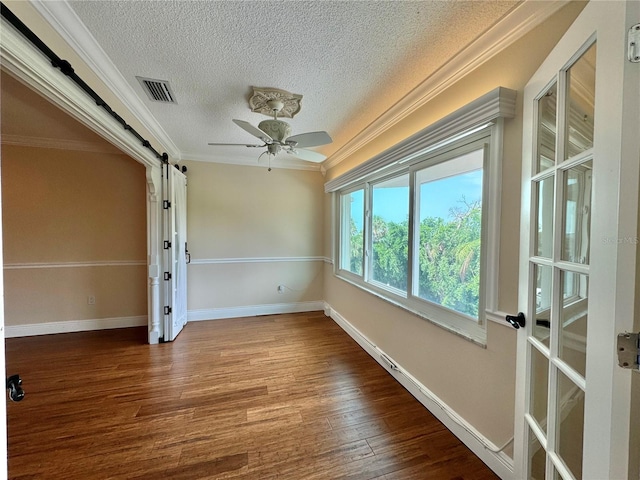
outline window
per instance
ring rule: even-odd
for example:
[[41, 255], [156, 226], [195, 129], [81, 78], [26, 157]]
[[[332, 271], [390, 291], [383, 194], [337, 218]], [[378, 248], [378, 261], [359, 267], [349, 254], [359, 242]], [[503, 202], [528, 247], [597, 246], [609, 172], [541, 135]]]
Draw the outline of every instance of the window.
[[363, 234], [364, 222], [364, 190], [361, 189], [341, 195], [341, 245], [340, 268], [358, 275], [363, 275], [364, 245], [364, 238]]
[[483, 258], [487, 209], [483, 200], [485, 193], [485, 172], [491, 136], [491, 126], [414, 159], [408, 166], [398, 166], [395, 172], [370, 176], [348, 190], [340, 193], [340, 230], [338, 248], [340, 256], [337, 275], [399, 305], [445, 325], [466, 324], [480, 325], [485, 302], [482, 296]]
[[416, 171], [416, 216], [419, 235], [416, 246], [417, 252], [415, 266], [417, 270], [417, 287], [415, 292], [418, 297], [477, 319], [480, 305], [480, 271], [482, 215], [482, 196], [484, 149], [480, 148], [464, 154], [454, 153], [453, 157], [441, 163]]
[[409, 211], [409, 175], [405, 174], [387, 180], [372, 184], [371, 249], [372, 253], [371, 272], [371, 280], [389, 288], [406, 293], [407, 289], [408, 263]]
[[[480, 344], [486, 343], [486, 318], [496, 318], [500, 225], [502, 131], [504, 119], [514, 117], [516, 92], [500, 87], [325, 184], [325, 192], [334, 192], [337, 197], [335, 250], [337, 260], [334, 265], [336, 276], [385, 300]], [[588, 228], [588, 222], [577, 218], [582, 205], [569, 203], [582, 196], [588, 196], [588, 172], [570, 172], [566, 183], [572, 185], [581, 181], [587, 186], [581, 190], [574, 188], [567, 197], [567, 208], [577, 212], [566, 226], [565, 249], [568, 255], [588, 255], [587, 245], [575, 239], [579, 231]], [[543, 253], [547, 246], [546, 218], [539, 218], [538, 246]], [[577, 292], [576, 282], [567, 279], [567, 288]], [[547, 200], [547, 188], [538, 195], [541, 203]], [[541, 290], [539, 299], [542, 304], [546, 299]], [[582, 174], [585, 180], [573, 180]]]

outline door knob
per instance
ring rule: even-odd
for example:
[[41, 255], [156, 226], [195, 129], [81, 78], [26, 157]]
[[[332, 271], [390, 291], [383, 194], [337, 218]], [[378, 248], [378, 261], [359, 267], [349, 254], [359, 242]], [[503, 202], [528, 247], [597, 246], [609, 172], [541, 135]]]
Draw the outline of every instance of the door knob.
[[511, 324], [515, 329], [518, 329], [525, 326], [525, 316], [522, 312], [518, 312], [517, 316], [508, 315], [507, 314], [505, 318], [507, 322]]
[[20, 401], [24, 398], [25, 392], [21, 387], [22, 383], [22, 380], [18, 374], [16, 374], [7, 378], [6, 387], [9, 391], [9, 397], [12, 401], [16, 402]]

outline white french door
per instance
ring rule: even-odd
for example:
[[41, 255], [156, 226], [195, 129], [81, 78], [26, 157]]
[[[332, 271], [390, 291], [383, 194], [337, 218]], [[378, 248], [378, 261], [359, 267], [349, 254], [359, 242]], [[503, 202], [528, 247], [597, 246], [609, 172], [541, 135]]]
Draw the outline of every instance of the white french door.
[[165, 270], [164, 274], [166, 298], [164, 316], [164, 341], [173, 341], [187, 322], [187, 263], [188, 259], [187, 240], [187, 180], [185, 175], [172, 165], [164, 165], [165, 170], [163, 178], [165, 185], [164, 205], [165, 219]]
[[640, 21], [640, 2], [592, 2], [588, 4], [526, 86], [524, 98], [523, 177], [519, 303], [528, 323], [518, 333], [517, 385], [514, 466], [515, 479], [624, 479], [628, 477], [631, 385], [631, 371], [617, 367], [616, 334], [633, 328], [638, 207], [640, 63], [628, 61], [626, 39], [629, 28]]

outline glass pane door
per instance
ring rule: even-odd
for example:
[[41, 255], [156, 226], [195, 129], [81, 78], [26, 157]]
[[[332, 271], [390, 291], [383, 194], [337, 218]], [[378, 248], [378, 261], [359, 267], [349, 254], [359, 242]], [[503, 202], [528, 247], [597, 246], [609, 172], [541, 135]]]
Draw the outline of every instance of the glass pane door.
[[638, 281], [637, 277], [640, 206], [640, 136], [636, 127], [640, 122], [640, 69], [623, 54], [627, 49], [626, 34], [640, 17], [640, 2], [588, 2], [530, 79], [524, 89], [522, 212], [518, 302], [527, 322], [517, 335], [516, 415], [514, 443], [514, 479], [618, 479], [637, 478], [639, 434], [632, 407], [634, 398], [631, 373], [618, 367], [616, 339], [619, 333], [637, 330]]
[[561, 71], [537, 97], [537, 120], [534, 162], [531, 180], [531, 224], [532, 238], [529, 261], [530, 308], [527, 340], [529, 381], [525, 417], [528, 427], [528, 477], [535, 479], [582, 479], [587, 337], [588, 322], [589, 266], [593, 149], [596, 42], [583, 48], [574, 61]]

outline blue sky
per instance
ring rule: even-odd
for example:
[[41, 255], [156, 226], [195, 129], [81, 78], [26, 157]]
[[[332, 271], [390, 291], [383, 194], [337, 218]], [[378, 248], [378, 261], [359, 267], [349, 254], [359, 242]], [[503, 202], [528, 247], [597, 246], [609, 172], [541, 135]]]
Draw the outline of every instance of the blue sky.
[[[482, 169], [471, 172], [423, 184], [420, 204], [421, 220], [426, 217], [434, 217], [449, 218], [449, 211], [451, 207], [463, 205], [459, 202], [463, 194], [469, 203], [482, 199]], [[408, 187], [377, 188], [374, 193], [374, 214], [382, 216], [386, 221], [401, 222], [408, 218]], [[352, 212], [362, 212], [363, 206], [363, 199], [361, 195], [352, 195]], [[359, 230], [362, 226], [360, 221], [355, 221]]]

